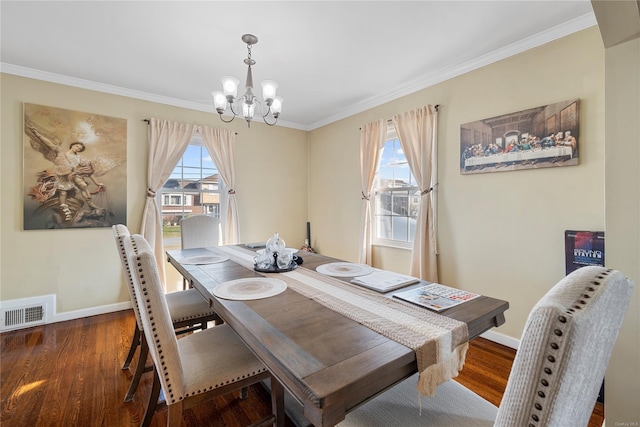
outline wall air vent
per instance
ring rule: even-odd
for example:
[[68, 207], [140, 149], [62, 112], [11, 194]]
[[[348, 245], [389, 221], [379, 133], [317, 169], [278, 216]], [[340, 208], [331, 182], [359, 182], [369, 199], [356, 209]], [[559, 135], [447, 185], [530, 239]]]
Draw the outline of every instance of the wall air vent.
[[24, 328], [48, 323], [52, 316], [55, 306], [55, 295], [46, 295], [37, 297], [11, 300], [0, 302], [0, 332]]

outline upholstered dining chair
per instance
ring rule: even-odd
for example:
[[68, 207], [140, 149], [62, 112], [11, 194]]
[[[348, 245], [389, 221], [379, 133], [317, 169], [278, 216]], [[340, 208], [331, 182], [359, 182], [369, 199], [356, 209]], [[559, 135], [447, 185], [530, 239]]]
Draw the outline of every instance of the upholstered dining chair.
[[[143, 372], [151, 370], [145, 366], [148, 354], [148, 347], [142, 331], [142, 325], [134, 288], [131, 271], [124, 247], [124, 240], [130, 237], [130, 232], [124, 224], [115, 224], [112, 228], [124, 273], [128, 284], [128, 289], [136, 320], [134, 331], [129, 350], [122, 368], [124, 370], [128, 369], [138, 347], [140, 348], [138, 359], [124, 402], [132, 401]], [[179, 335], [199, 329], [206, 329], [208, 322], [222, 323], [221, 319], [209, 306], [206, 300], [194, 289], [165, 294], [170, 316], [175, 332]]]
[[182, 249], [198, 248], [215, 246], [219, 246], [219, 228], [220, 222], [217, 218], [207, 215], [195, 215], [180, 219], [181, 237], [181, 245]]
[[608, 362], [631, 296], [633, 283], [619, 271], [593, 266], [587, 266], [574, 271], [554, 286], [534, 307], [529, 315], [500, 406], [496, 407], [465, 387], [452, 380], [438, 387], [434, 398], [422, 398], [420, 410], [416, 387], [417, 377], [413, 376], [388, 390], [348, 414], [339, 427], [412, 426], [498, 426], [502, 427], [525, 426], [537, 427], [556, 426], [587, 426], [601, 385]]
[[148, 426], [156, 409], [160, 390], [162, 390], [168, 410], [167, 427], [181, 426], [184, 410], [219, 396], [240, 390], [250, 385], [270, 378], [272, 402], [272, 414], [254, 425], [284, 425], [284, 389], [228, 325], [224, 324], [177, 339], [173, 329], [167, 302], [164, 296], [154, 255], [146, 240], [139, 233], [124, 241], [125, 251], [132, 267], [133, 282], [144, 332], [154, 364], [154, 380], [142, 426]]
[[[187, 249], [219, 246], [219, 233], [220, 222], [217, 218], [207, 215], [195, 215], [180, 219], [181, 243], [181, 249]], [[189, 287], [186, 279], [183, 279], [183, 290]]]

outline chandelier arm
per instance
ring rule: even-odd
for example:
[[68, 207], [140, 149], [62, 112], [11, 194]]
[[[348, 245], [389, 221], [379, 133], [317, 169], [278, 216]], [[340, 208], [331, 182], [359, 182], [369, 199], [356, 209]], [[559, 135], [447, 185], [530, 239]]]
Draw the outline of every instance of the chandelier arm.
[[271, 105], [267, 104], [264, 105], [267, 105], [267, 110], [266, 114], [262, 115], [263, 120], [264, 119], [270, 115], [271, 111]]
[[233, 107], [235, 102], [236, 103], [240, 103], [240, 100], [244, 99], [242, 98], [238, 98], [238, 99], [234, 101], [234, 103], [233, 103], [229, 102], [229, 106], [230, 110], [232, 112], [234, 119], [238, 114]]
[[275, 120], [271, 124], [267, 119], [267, 117], [269, 117], [271, 113], [271, 106], [269, 105], [267, 105], [268, 109], [266, 113], [267, 114], [262, 115], [262, 118], [265, 123], [270, 126], [274, 126], [277, 122], [277, 117], [274, 117]]
[[274, 126], [277, 122], [278, 119], [276, 117], [273, 123], [271, 123], [265, 118], [268, 116], [263, 116], [263, 119], [264, 123], [268, 125], [269, 126]]
[[223, 114], [221, 113], [219, 113], [219, 116], [222, 122], [226, 123], [230, 123], [231, 122], [235, 119], [236, 115], [234, 114], [230, 120], [228, 120], [228, 121], [223, 118]]

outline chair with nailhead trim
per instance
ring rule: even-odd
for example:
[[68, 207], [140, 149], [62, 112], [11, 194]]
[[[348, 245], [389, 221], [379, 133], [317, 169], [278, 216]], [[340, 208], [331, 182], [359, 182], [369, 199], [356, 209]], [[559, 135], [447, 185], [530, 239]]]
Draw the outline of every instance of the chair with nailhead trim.
[[601, 386], [606, 368], [631, 297], [633, 283], [619, 271], [593, 266], [586, 266], [571, 273], [554, 286], [533, 308], [529, 315], [501, 403], [499, 408], [453, 380], [445, 383], [437, 388], [435, 398], [422, 398], [419, 406], [416, 387], [417, 375], [409, 378], [348, 414], [339, 427], [414, 426], [491, 426], [510, 427], [587, 426]]
[[[138, 347], [140, 348], [138, 359], [129, 388], [125, 397], [124, 402], [130, 402], [133, 398], [136, 390], [143, 373], [152, 370], [146, 364], [148, 352], [148, 347], [142, 331], [142, 325], [135, 295], [129, 263], [124, 250], [124, 240], [130, 237], [130, 232], [124, 224], [115, 224], [112, 228], [125, 276], [127, 280], [129, 292], [136, 320], [135, 327], [128, 354], [122, 367], [123, 371], [128, 369]], [[207, 301], [194, 289], [169, 293], [165, 295], [175, 333], [181, 335], [200, 329], [206, 329], [208, 322], [222, 323], [221, 319], [209, 305]]]
[[[219, 230], [220, 222], [217, 218], [207, 215], [193, 215], [193, 216], [182, 218], [180, 221], [181, 243], [181, 249], [203, 248], [219, 246]], [[183, 286], [185, 290], [189, 286], [186, 279], [183, 279]]]
[[168, 407], [167, 427], [181, 426], [184, 410], [225, 394], [236, 391], [270, 378], [273, 414], [253, 425], [284, 425], [284, 389], [228, 325], [224, 324], [177, 339], [173, 329], [167, 302], [164, 295], [153, 251], [142, 235], [135, 234], [123, 242], [129, 260], [144, 333], [154, 364], [154, 380], [142, 426], [148, 426], [158, 406], [158, 399], [161, 389], [164, 395], [164, 403]]

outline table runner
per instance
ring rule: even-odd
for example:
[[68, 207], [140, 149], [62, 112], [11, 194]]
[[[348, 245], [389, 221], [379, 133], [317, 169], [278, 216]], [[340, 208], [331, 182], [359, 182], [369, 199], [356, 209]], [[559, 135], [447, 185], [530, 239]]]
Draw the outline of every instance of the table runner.
[[[293, 271], [284, 273], [278, 273], [278, 277], [285, 281], [291, 289], [379, 333], [384, 336], [408, 347], [415, 351], [419, 374], [418, 391], [426, 396], [433, 396], [437, 386], [457, 376], [463, 366], [468, 346], [468, 329], [465, 323], [426, 310], [405, 302], [388, 298], [378, 293], [346, 283], [340, 280], [302, 267]], [[255, 252], [236, 246], [215, 247], [229, 257], [231, 260], [247, 268], [253, 269]]]

